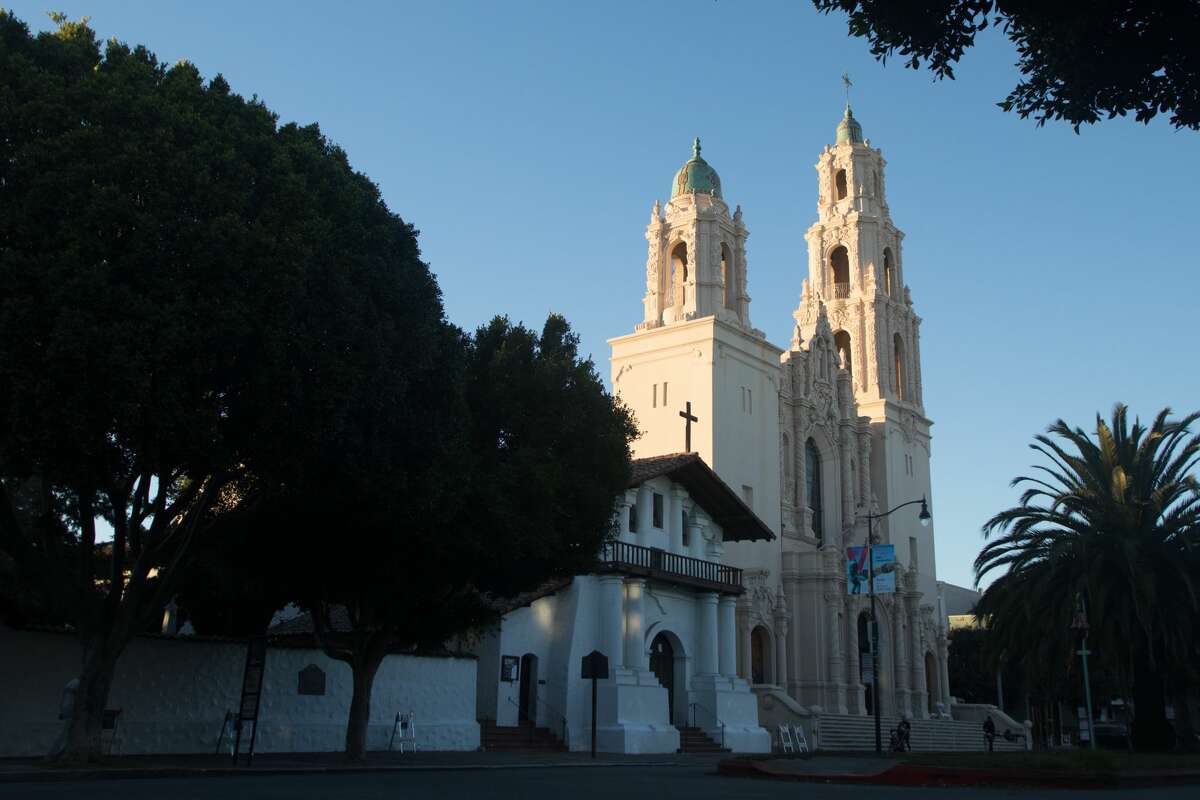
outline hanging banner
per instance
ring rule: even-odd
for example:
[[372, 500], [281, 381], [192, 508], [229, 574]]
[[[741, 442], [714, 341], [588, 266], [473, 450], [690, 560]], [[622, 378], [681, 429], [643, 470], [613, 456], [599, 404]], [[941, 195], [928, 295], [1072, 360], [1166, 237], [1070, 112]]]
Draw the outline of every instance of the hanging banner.
[[[881, 544], [871, 547], [873, 564], [875, 594], [887, 594], [896, 592], [895, 556], [894, 545]], [[847, 548], [847, 579], [848, 595], [866, 595], [869, 591], [868, 583], [867, 552], [868, 548], [864, 546]]]

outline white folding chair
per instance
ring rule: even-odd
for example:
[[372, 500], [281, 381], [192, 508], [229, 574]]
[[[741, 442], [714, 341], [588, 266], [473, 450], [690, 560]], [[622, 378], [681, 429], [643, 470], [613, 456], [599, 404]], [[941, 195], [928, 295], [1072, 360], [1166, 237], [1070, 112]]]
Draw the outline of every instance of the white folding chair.
[[780, 745], [782, 752], [787, 753], [794, 752], [795, 750], [790, 730], [786, 724], [782, 723], [778, 725]]
[[796, 750], [801, 753], [808, 753], [810, 752], [803, 728], [800, 724], [794, 724], [792, 727], [794, 735]]
[[399, 752], [404, 753], [406, 745], [410, 747], [412, 752], [417, 752], [417, 745], [414, 718], [414, 714], [411, 710], [408, 714], [397, 713], [388, 750], [392, 751], [396, 740], [399, 739], [400, 745]]

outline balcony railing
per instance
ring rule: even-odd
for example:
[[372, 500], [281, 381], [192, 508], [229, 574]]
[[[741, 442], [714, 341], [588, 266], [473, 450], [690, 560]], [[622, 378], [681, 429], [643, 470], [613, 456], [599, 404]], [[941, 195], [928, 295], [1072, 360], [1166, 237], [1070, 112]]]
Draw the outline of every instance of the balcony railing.
[[668, 552], [660, 548], [647, 547], [619, 541], [612, 541], [605, 545], [600, 558], [600, 571], [637, 575], [665, 582], [728, 593], [740, 593], [744, 591], [741, 569], [705, 560]]
[[850, 297], [851, 291], [851, 286], [849, 282], [833, 283], [833, 299], [845, 299]]

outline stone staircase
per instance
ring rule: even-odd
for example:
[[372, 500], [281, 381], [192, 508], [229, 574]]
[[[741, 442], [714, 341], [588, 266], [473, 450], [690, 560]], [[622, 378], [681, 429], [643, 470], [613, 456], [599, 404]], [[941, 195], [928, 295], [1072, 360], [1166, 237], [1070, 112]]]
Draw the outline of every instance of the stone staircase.
[[[911, 723], [910, 743], [913, 751], [939, 752], [962, 751], [982, 751], [986, 749], [981, 723], [951, 720], [927, 720], [913, 719]], [[821, 751], [871, 751], [875, 747], [874, 721], [871, 716], [820, 714], [819, 719], [819, 735], [817, 746]], [[1026, 745], [1020, 735], [1012, 742], [1003, 737], [1004, 730], [999, 725], [993, 747], [997, 751], [1023, 751]], [[900, 718], [892, 716], [881, 716], [881, 744], [885, 750], [889, 747], [891, 731], [899, 725]]]
[[699, 728], [693, 727], [677, 727], [680, 735], [680, 742], [679, 753], [712, 753], [731, 752], [726, 748], [722, 748], [719, 743], [715, 741]]
[[481, 748], [486, 751], [513, 752], [565, 752], [568, 748], [547, 728], [535, 727], [531, 721], [523, 721], [514, 726], [497, 726], [495, 722], [490, 720], [482, 720], [480, 724]]

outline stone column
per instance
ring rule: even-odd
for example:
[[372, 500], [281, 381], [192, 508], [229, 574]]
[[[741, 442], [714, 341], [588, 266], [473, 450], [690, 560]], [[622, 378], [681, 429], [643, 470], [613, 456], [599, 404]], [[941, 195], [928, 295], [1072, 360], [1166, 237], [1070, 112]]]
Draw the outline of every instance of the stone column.
[[684, 501], [688, 494], [682, 486], [673, 485], [670, 492], [669, 515], [666, 526], [669, 533], [669, 552], [677, 554], [686, 554], [683, 545], [683, 518]]
[[637, 545], [648, 546], [652, 528], [652, 521], [653, 503], [652, 499], [653, 491], [648, 485], [643, 485], [638, 488], [637, 499]]
[[719, 595], [713, 592], [698, 594], [699, 606], [699, 627], [697, 639], [697, 675], [715, 675], [718, 671], [719, 666], [718, 657], [718, 613]]
[[848, 689], [847, 695], [848, 713], [861, 715], [865, 713], [865, 695], [861, 672], [861, 645], [858, 634], [858, 616], [859, 610], [851, 597], [845, 597], [845, 607], [847, 639], [846, 670]]
[[941, 696], [941, 702], [945, 704], [945, 710], [948, 715], [951, 711], [951, 697], [948, 676], [948, 642], [944, 629], [938, 633], [937, 647], [938, 651], [938, 668]]
[[624, 624], [623, 593], [623, 578], [618, 575], [603, 575], [598, 578], [601, 612], [601, 621], [602, 625], [600, 647], [602, 653], [609, 658], [610, 667], [615, 667], [624, 662], [623, 640]]
[[924, 652], [922, 646], [920, 624], [917, 607], [920, 594], [914, 593], [906, 597], [909, 626], [909, 632], [911, 647], [910, 651], [912, 664], [912, 701], [914, 716], [920, 719], [928, 719], [928, 697], [924, 664]]
[[905, 614], [901, 595], [897, 595], [890, 617], [894, 629], [893, 640], [895, 642], [894, 653], [896, 712], [901, 717], [911, 715], [908, 660], [906, 652], [908, 641], [908, 636], [904, 621]]
[[630, 509], [634, 501], [632, 493], [627, 492], [622, 494], [617, 504], [618, 510], [618, 521], [619, 539], [623, 542], [632, 542], [634, 538], [630, 530]]
[[688, 525], [688, 533], [689, 543], [687, 555], [696, 558], [702, 559], [706, 558], [704, 535], [707, 525], [707, 520], [697, 507], [693, 512]]
[[787, 665], [788, 625], [786, 616], [782, 613], [777, 612], [774, 619], [775, 623], [775, 675], [774, 683], [787, 691], [788, 671]]
[[752, 682], [752, 651], [750, 610], [744, 594], [738, 601], [737, 615], [738, 651], [738, 675]]
[[839, 613], [841, 596], [836, 591], [825, 593], [827, 620], [828, 641], [827, 662], [827, 694], [833, 701], [828, 708], [836, 713], [846, 713], [846, 700], [839, 688], [842, 684], [844, 668], [844, 660], [841, 647], [840, 617]]
[[625, 598], [624, 666], [632, 669], [643, 670], [647, 669], [646, 650], [644, 639], [644, 599], [646, 580], [641, 578], [626, 578], [624, 582]]
[[720, 595], [719, 602], [718, 638], [719, 671], [722, 676], [733, 678], [737, 675], [736, 664], [736, 597], [732, 595]]

